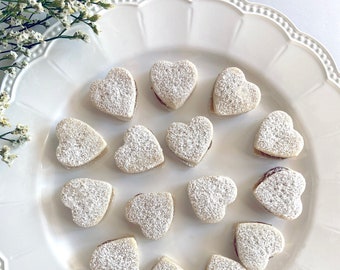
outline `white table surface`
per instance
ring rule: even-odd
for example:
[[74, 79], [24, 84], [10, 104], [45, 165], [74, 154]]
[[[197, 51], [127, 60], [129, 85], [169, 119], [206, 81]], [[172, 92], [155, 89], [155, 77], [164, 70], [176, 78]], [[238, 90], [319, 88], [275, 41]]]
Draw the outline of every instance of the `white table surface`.
[[263, 0], [249, 1], [250, 2], [254, 2], [263, 4], [274, 8], [282, 13], [292, 21], [299, 30], [313, 37], [323, 45], [331, 55], [337, 65], [338, 69], [340, 68], [340, 0]]

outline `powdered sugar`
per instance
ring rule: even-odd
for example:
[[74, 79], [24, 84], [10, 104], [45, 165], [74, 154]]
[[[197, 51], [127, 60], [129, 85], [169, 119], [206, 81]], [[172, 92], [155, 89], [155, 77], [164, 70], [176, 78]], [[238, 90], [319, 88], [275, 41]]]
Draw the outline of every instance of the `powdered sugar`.
[[152, 269], [153, 270], [183, 270], [183, 268], [182, 268], [174, 262], [171, 259], [164, 256], [159, 261]]
[[136, 102], [137, 94], [137, 90], [136, 85], [132, 76], [130, 72], [123, 68], [112, 68], [104, 80], [98, 81], [93, 82], [90, 87], [90, 98], [93, 104], [100, 110], [106, 113], [114, 116], [122, 120], [127, 120], [131, 119], [133, 115]]
[[231, 67], [224, 70], [219, 74], [217, 78], [214, 86], [213, 97], [213, 110], [216, 114], [221, 115], [234, 115], [243, 113], [247, 112], [256, 108], [259, 103], [261, 99], [261, 93], [259, 88], [254, 84], [247, 81], [245, 77], [243, 72], [239, 69], [235, 67]]
[[145, 127], [141, 125], [137, 125], [127, 130], [124, 137], [124, 145], [119, 148], [116, 152], [114, 157], [117, 167], [124, 172], [129, 173], [139, 173], [144, 171], [149, 170], [163, 163], [164, 161], [164, 157], [162, 149], [159, 144], [156, 138], [152, 133], [152, 132]]
[[192, 119], [188, 125], [180, 122], [175, 122], [171, 124], [167, 131], [166, 140], [168, 146], [173, 153], [180, 158], [183, 162], [189, 166], [194, 166], [200, 162], [205, 154], [208, 150], [212, 142], [213, 134], [213, 128], [212, 124], [208, 118], [201, 116], [197, 116]]
[[58, 161], [62, 164], [67, 167], [76, 167], [81, 166], [91, 161], [100, 155], [106, 147], [106, 143], [102, 136], [87, 124], [77, 119], [72, 118], [68, 118], [59, 122], [56, 128], [56, 134], [59, 141], [59, 144], [56, 150], [56, 154]]
[[139, 225], [143, 233], [147, 238], [156, 240], [164, 236], [164, 235], [169, 229], [172, 222], [173, 217], [174, 213], [174, 206], [173, 199], [171, 194], [167, 192], [161, 192], [157, 193], [146, 193], [137, 195], [129, 201], [126, 207], [126, 217], [129, 222], [135, 223]]
[[250, 270], [261, 270], [265, 269], [271, 257], [279, 253], [283, 250], [285, 243], [283, 236], [279, 230], [272, 226], [267, 224], [259, 223], [241, 223], [237, 225], [235, 235], [235, 243], [236, 251], [240, 260], [245, 267]]
[[291, 117], [286, 113], [282, 111], [274, 111], [267, 116], [263, 121], [257, 133], [254, 144], [255, 149], [265, 154], [276, 157], [285, 158], [293, 157], [298, 156], [302, 149], [303, 149], [304, 143], [303, 137], [293, 128], [293, 122]]
[[299, 173], [290, 169], [281, 167], [277, 167], [268, 171], [258, 184], [254, 191], [254, 194], [256, 198], [267, 210], [280, 217], [291, 220], [297, 218], [301, 213], [303, 208], [301, 200], [301, 195], [305, 189], [305, 185], [306, 185], [304, 177]]
[[188, 195], [192, 206], [194, 210], [197, 217], [204, 222], [211, 223], [215, 223], [220, 221], [224, 218], [227, 205], [231, 204], [236, 198], [237, 194], [237, 188], [233, 180], [227, 177], [221, 176], [208, 176], [197, 179], [191, 180], [188, 185]]
[[90, 270], [139, 270], [139, 259], [137, 243], [133, 237], [128, 237], [115, 240], [111, 240], [103, 243], [96, 248], [93, 253], [91, 258], [90, 265]]
[[241, 264], [235, 261], [225, 257], [218, 255], [213, 255], [210, 260], [206, 270], [247, 270]]
[[61, 192], [61, 200], [65, 206], [71, 209], [72, 213], [73, 221], [78, 225], [82, 227], [89, 227], [94, 226], [100, 222], [106, 213], [112, 197], [113, 195], [113, 191], [112, 186], [108, 183], [102, 181], [85, 178], [77, 178], [69, 181], [65, 184]]
[[151, 69], [150, 73], [150, 77], [152, 85], [153, 90], [157, 96], [168, 108], [173, 109], [177, 109], [181, 107], [189, 97], [193, 91], [196, 85], [197, 81], [197, 70], [194, 64], [187, 60], [182, 60], [174, 63], [167, 61], [160, 61], [154, 64]]

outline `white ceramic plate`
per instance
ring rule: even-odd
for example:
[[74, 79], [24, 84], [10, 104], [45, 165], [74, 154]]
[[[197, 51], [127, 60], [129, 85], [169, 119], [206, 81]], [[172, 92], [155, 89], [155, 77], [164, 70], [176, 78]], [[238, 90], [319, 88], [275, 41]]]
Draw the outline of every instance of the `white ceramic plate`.
[[[237, 260], [233, 247], [233, 225], [242, 221], [258, 221], [270, 223], [278, 227], [286, 237], [285, 251], [271, 260], [268, 269], [336, 269], [338, 265], [338, 251], [340, 247], [339, 193], [340, 161], [340, 103], [339, 76], [330, 57], [320, 44], [306, 35], [297, 31], [284, 16], [269, 8], [239, 0], [217, 1], [151, 0], [135, 4], [125, 1], [112, 10], [104, 13], [100, 22], [102, 33], [97, 37], [81, 26], [73, 30], [83, 29], [91, 35], [92, 43], [58, 41], [36, 48], [29, 67], [14, 79], [6, 78], [2, 87], [11, 92], [15, 100], [10, 113], [13, 119], [29, 124], [34, 139], [21, 150], [21, 157], [11, 169], [1, 165], [0, 204], [2, 219], [0, 226], [0, 255], [7, 259], [10, 269], [87, 269], [91, 253], [97, 245], [106, 240], [134, 234], [138, 242], [142, 269], [149, 269], [161, 255], [169, 255], [185, 269], [204, 269], [211, 254], [220, 254]], [[303, 196], [304, 212], [296, 221], [284, 221], [266, 212], [252, 196], [252, 187], [265, 171], [276, 166], [286, 166], [301, 172], [307, 180], [307, 187]], [[98, 226], [88, 229], [78, 228], [71, 220], [70, 211], [62, 205], [59, 199], [60, 189], [66, 181], [76, 177], [89, 177], [107, 181], [115, 187], [116, 195], [107, 215]], [[84, 120], [101, 133], [109, 144], [108, 152], [94, 163], [83, 168], [68, 170], [62, 167], [55, 158], [56, 145], [55, 126], [62, 118], [71, 116]], [[88, 102], [88, 88], [91, 81], [103, 78], [111, 67], [122, 66], [132, 71], [139, 90], [138, 103], [134, 118], [129, 122], [121, 122], [93, 109]], [[153, 63], [162, 59], [171, 60], [188, 59], [197, 65], [199, 76], [198, 87], [185, 105], [177, 111], [169, 112], [160, 105], [150, 90], [149, 71]], [[257, 110], [236, 117], [218, 118], [209, 112], [210, 97], [215, 78], [222, 69], [229, 66], [241, 67], [249, 80], [260, 86], [263, 97]], [[217, 224], [203, 224], [195, 217], [187, 198], [186, 187], [189, 180], [202, 175], [228, 175], [236, 182], [239, 192], [237, 199], [228, 209], [225, 219]], [[293, 117], [296, 127], [305, 137], [305, 148], [298, 158], [279, 160], [258, 157], [253, 152], [253, 139], [260, 122], [270, 112], [279, 109], [286, 111]], [[157, 241], [145, 240], [137, 226], [128, 223], [124, 217], [124, 207], [128, 199], [139, 192], [170, 191], [175, 199], [175, 217], [171, 229], [165, 237]], [[128, 175], [120, 172], [113, 163], [113, 153], [122, 143], [122, 137], [126, 129], [136, 124], [143, 124], [153, 131], [163, 147], [166, 161], [162, 167], [137, 175]], [[186, 167], [170, 153], [164, 142], [166, 128], [174, 121], [188, 121], [196, 115], [208, 116], [213, 123], [215, 131], [212, 147], [202, 162], [195, 168]], [[48, 33], [55, 32], [56, 25]]]

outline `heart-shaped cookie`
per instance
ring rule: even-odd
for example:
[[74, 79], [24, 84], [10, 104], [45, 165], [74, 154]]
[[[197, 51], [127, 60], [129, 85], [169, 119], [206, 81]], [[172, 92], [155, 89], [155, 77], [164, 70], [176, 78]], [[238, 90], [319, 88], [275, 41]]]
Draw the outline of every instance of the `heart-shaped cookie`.
[[56, 155], [59, 162], [63, 165], [70, 168], [73, 167], [78, 167], [90, 162], [99, 156], [103, 152], [107, 145], [105, 141], [100, 134], [87, 124], [77, 119], [71, 118], [66, 118], [59, 122], [56, 127], [56, 135], [59, 141], [56, 151]]
[[107, 241], [99, 245], [94, 251], [91, 257], [90, 264], [90, 269], [93, 270], [139, 270], [139, 257], [137, 243], [133, 237], [128, 237], [119, 239]]
[[280, 231], [274, 227], [268, 224], [260, 223], [254, 222], [256, 223], [239, 223], [236, 228], [234, 241], [236, 252], [241, 262], [247, 269], [252, 270], [261, 270], [265, 269], [268, 264], [270, 258], [277, 254], [282, 252], [284, 248], [285, 244], [284, 238]]
[[254, 194], [257, 200], [270, 212], [282, 218], [290, 220], [295, 219], [301, 214], [303, 206], [302, 207], [301, 196], [305, 189], [306, 183], [304, 177], [300, 173], [285, 167], [276, 167], [266, 172], [264, 176], [258, 182], [254, 190]]
[[159, 100], [163, 104], [168, 108], [175, 110], [181, 107], [189, 97], [192, 93], [195, 88], [197, 81], [197, 70], [194, 64], [187, 60], [182, 60], [174, 63], [167, 61], [160, 61], [154, 64], [151, 69], [150, 74], [152, 89]]
[[128, 129], [124, 136], [124, 145], [119, 148], [116, 152], [114, 157], [117, 167], [124, 172], [129, 173], [138, 173], [149, 170], [163, 163], [164, 159], [163, 151], [153, 133], [145, 127], [141, 125], [137, 125], [133, 127]]
[[236, 199], [237, 193], [237, 188], [233, 180], [227, 177], [223, 176], [208, 176], [197, 179], [191, 180], [188, 185], [188, 193], [189, 199], [196, 215], [201, 221], [208, 223], [216, 223], [220, 221], [224, 218], [227, 206], [232, 203]]
[[130, 72], [123, 68], [112, 68], [109, 72], [104, 80], [96, 81], [91, 84], [90, 89], [90, 99], [92, 103], [96, 108], [105, 113], [112, 115], [121, 120], [130, 120], [133, 116], [136, 103], [137, 91], [136, 84]]
[[82, 227], [89, 227], [94, 226], [100, 222], [106, 213], [112, 197], [113, 195], [113, 190], [112, 186], [108, 183], [99, 180], [95, 180], [87, 178], [77, 178], [69, 181], [63, 186], [61, 193], [61, 200], [63, 204], [67, 207], [71, 209], [72, 213], [73, 221], [78, 225]]
[[144, 193], [136, 195], [136, 196], [128, 201], [126, 208], [126, 217], [128, 221], [139, 225], [141, 229], [144, 236], [150, 239], [156, 240], [164, 236], [169, 229], [173, 219], [174, 211], [174, 204], [173, 199], [171, 194], [167, 192], [160, 192], [158, 193]]
[[263, 121], [256, 135], [254, 143], [254, 148], [261, 153], [272, 157], [283, 158], [297, 157], [302, 150], [304, 145], [304, 141], [302, 136], [294, 129], [293, 124], [292, 118], [286, 113], [282, 111], [272, 111]]
[[170, 150], [183, 162], [187, 165], [192, 167], [198, 164], [202, 159], [210, 147], [212, 143], [213, 133], [213, 126], [209, 119], [205, 117], [201, 116], [197, 116], [192, 119], [188, 125], [184, 123], [179, 122], [175, 122], [171, 124], [167, 131], [166, 142]]
[[215, 114], [220, 115], [235, 115], [248, 112], [256, 108], [261, 100], [261, 93], [259, 87], [256, 85], [247, 81], [243, 72], [239, 69], [235, 67], [231, 67], [223, 70], [218, 76], [215, 82], [212, 98], [212, 109]]
[[164, 255], [152, 269], [153, 270], [183, 270], [183, 268], [178, 265], [173, 261], [169, 258], [165, 256]]
[[218, 255], [212, 255], [207, 267], [206, 270], [247, 270], [241, 264], [231, 259]]

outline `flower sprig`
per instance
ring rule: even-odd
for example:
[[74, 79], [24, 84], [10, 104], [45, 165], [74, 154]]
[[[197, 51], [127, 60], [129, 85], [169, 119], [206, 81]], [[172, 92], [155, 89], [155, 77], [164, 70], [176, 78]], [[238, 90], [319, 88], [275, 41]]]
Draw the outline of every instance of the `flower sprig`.
[[[9, 165], [10, 165], [17, 156], [16, 154], [12, 154], [10, 145], [13, 147], [17, 147], [21, 145], [30, 140], [30, 136], [28, 133], [28, 127], [24, 125], [19, 124], [13, 129], [11, 129], [1, 134], [0, 135], [0, 140], [5, 142], [0, 149], [0, 156], [2, 161]], [[8, 118], [5, 117], [5, 112], [9, 105], [9, 96], [6, 92], [0, 93], [0, 125], [1, 129], [10, 128], [11, 126]]]
[[[87, 25], [97, 34], [100, 32], [96, 23], [101, 16], [93, 12], [95, 7], [106, 9], [111, 8], [112, 4], [106, 0], [0, 0], [0, 71], [14, 76], [18, 69], [22, 69], [27, 65], [27, 61], [18, 57], [22, 55], [29, 57], [31, 53], [31, 49], [38, 44], [51, 41], [57, 39], [79, 39], [85, 41], [90, 41], [88, 36], [85, 32], [77, 31], [72, 34], [66, 34], [65, 31], [75, 24], [82, 23]], [[63, 28], [53, 37], [45, 37], [43, 33], [51, 24], [59, 21]]]
[[[96, 23], [100, 16], [94, 12], [95, 8], [108, 9], [112, 7], [110, 0], [0, 0], [0, 76], [4, 73], [15, 76], [18, 70], [25, 68], [28, 64], [25, 58], [31, 57], [31, 49], [37, 45], [59, 39], [64, 39], [89, 41], [89, 36], [85, 33], [81, 31], [76, 31], [72, 34], [66, 34], [66, 31], [75, 24], [82, 23], [90, 27], [95, 34], [100, 33]], [[2, 161], [10, 165], [17, 156], [11, 153], [13, 147], [17, 147], [30, 140], [27, 126], [18, 124], [14, 129], [9, 127], [11, 127], [9, 119], [5, 116], [5, 112], [9, 105], [9, 96], [6, 92], [0, 93], [0, 141], [4, 142], [0, 146], [0, 157]], [[44, 34], [45, 30], [52, 24], [60, 21], [61, 26], [60, 31], [53, 36], [47, 38]]]

